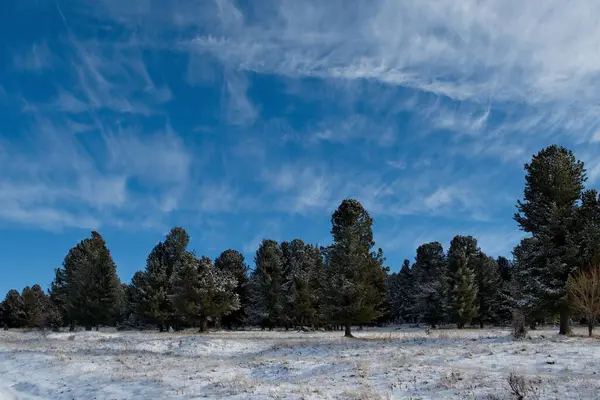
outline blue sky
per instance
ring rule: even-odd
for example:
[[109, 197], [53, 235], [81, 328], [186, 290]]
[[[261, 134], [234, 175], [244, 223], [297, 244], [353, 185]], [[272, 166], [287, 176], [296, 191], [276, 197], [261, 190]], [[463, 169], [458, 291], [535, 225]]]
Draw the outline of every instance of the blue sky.
[[489, 255], [508, 254], [522, 236], [512, 218], [523, 187], [523, 165], [537, 149], [552, 143], [567, 145], [587, 164], [590, 187], [600, 178], [599, 133], [600, 3], [592, 1], [441, 0], [435, 1], [287, 1], [177, 0], [11, 1], [4, 4], [0, 17], [0, 236], [2, 247], [0, 292], [37, 283], [47, 285], [69, 249], [96, 228], [106, 238], [124, 282], [144, 266], [147, 254], [173, 225], [185, 226], [192, 238], [191, 245], [198, 253], [214, 257], [227, 248], [239, 249], [251, 260], [261, 238], [288, 240], [298, 237], [312, 243], [329, 243], [330, 214], [345, 196], [359, 199], [375, 219], [374, 232], [377, 245], [383, 247], [391, 269], [397, 269], [404, 258], [413, 259], [417, 245], [434, 239], [446, 245], [454, 234], [472, 234]]

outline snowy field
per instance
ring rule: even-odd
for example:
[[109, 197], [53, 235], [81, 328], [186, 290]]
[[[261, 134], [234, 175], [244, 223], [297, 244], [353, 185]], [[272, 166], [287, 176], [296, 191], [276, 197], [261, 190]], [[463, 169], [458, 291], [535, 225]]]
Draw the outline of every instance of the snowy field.
[[14, 331], [0, 332], [0, 399], [189, 399], [194, 398], [235, 399], [512, 399], [507, 377], [512, 371], [524, 376], [532, 387], [525, 399], [597, 399], [600, 395], [600, 340], [581, 337], [558, 338], [555, 328], [531, 332], [531, 339], [518, 342], [511, 340], [508, 330], [435, 330], [428, 333], [421, 329], [400, 329], [386, 328], [356, 332], [357, 339], [344, 339], [341, 332], [218, 332], [202, 335], [190, 333], [90, 332], [40, 334]]

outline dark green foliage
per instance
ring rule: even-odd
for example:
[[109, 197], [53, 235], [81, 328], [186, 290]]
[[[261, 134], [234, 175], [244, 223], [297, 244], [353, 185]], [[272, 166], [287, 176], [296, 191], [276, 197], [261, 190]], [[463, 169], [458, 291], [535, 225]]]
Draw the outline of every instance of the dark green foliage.
[[448, 289], [447, 274], [447, 262], [442, 245], [438, 242], [431, 242], [421, 245], [417, 250], [416, 260], [413, 267], [413, 271], [417, 283], [415, 297], [415, 302], [418, 319], [423, 321], [433, 327], [444, 322], [448, 319], [447, 308]]
[[49, 298], [44, 292], [39, 285], [32, 285], [34, 286], [24, 288], [21, 295], [25, 309], [25, 318], [27, 327], [42, 329], [50, 328], [51, 329], [56, 329], [60, 327], [62, 323], [61, 315]]
[[230, 272], [217, 269], [208, 257], [197, 259], [192, 252], [186, 252], [177, 261], [174, 267], [171, 282], [173, 295], [169, 295], [177, 315], [192, 326], [199, 326], [201, 331], [206, 331], [208, 319], [215, 319], [238, 309], [239, 305], [239, 297], [234, 291], [237, 282]]
[[321, 254], [319, 249], [311, 245], [307, 245], [301, 239], [295, 239], [290, 242], [281, 242], [281, 248], [284, 261], [282, 271], [283, 277], [284, 305], [284, 323], [287, 327], [291, 325], [298, 326], [313, 325], [316, 321], [318, 313], [317, 307], [318, 299], [318, 295], [314, 277], [321, 264]]
[[255, 260], [255, 268], [252, 273], [249, 285], [251, 306], [248, 312], [251, 323], [270, 328], [271, 329], [281, 323], [283, 315], [284, 302], [283, 281], [283, 253], [277, 241], [265, 239], [260, 245], [256, 253]]
[[512, 283], [513, 265], [506, 257], [499, 256], [496, 261], [498, 275], [500, 280], [499, 289], [497, 292], [497, 298], [494, 313], [495, 311], [495, 316], [494, 323], [501, 325], [506, 325], [511, 321], [515, 304], [514, 297], [512, 291]]
[[27, 323], [27, 319], [26, 306], [20, 293], [16, 290], [12, 289], [7, 294], [2, 304], [5, 325], [11, 328], [18, 328], [25, 327]]
[[147, 258], [145, 271], [136, 275], [132, 281], [132, 288], [136, 293], [131, 296], [135, 298], [135, 308], [139, 320], [148, 320], [157, 325], [162, 332], [168, 325], [179, 326], [180, 319], [176, 314], [170, 299], [171, 291], [171, 278], [174, 267], [184, 256], [189, 242], [189, 236], [183, 228], [175, 227], [170, 230], [166, 237], [164, 242], [159, 242], [152, 250]]
[[579, 265], [587, 269], [600, 265], [600, 199], [597, 190], [591, 189], [583, 192], [581, 198], [581, 204], [578, 210], [577, 219], [578, 219], [579, 239], [580, 252], [579, 255]]
[[499, 273], [499, 269], [495, 259], [486, 255], [485, 253], [479, 252], [474, 261], [475, 275], [478, 288], [477, 296], [478, 308], [478, 320], [481, 329], [487, 323], [493, 323], [497, 321], [499, 317], [498, 313], [501, 309], [501, 305], [503, 300], [501, 291], [502, 289], [502, 281]]
[[451, 314], [454, 321], [459, 329], [464, 327], [469, 324], [478, 313], [478, 307], [477, 303], [478, 293], [478, 288], [475, 282], [475, 274], [471, 267], [472, 261], [463, 251], [458, 250], [453, 255], [453, 260], [456, 269], [453, 275], [453, 282], [454, 286], [450, 289], [451, 297]]
[[414, 300], [416, 296], [416, 283], [413, 271], [410, 266], [410, 260], [404, 260], [403, 265], [398, 273], [394, 273], [388, 276], [388, 292], [389, 316], [391, 321], [403, 323], [410, 322], [415, 322], [414, 313], [415, 315], [415, 307]]
[[224, 327], [230, 328], [238, 328], [245, 325], [247, 316], [247, 309], [249, 305], [248, 280], [248, 266], [245, 262], [244, 256], [236, 250], [228, 249], [221, 253], [221, 255], [215, 259], [215, 267], [221, 271], [228, 271], [236, 280], [236, 286], [234, 291], [238, 296], [240, 304], [240, 308], [221, 318], [221, 322]]
[[477, 245], [477, 241], [471, 236], [463, 236], [457, 235], [452, 239], [448, 253], [448, 277], [449, 303], [448, 305], [452, 321], [457, 324], [457, 328], [462, 328], [473, 320], [478, 313], [478, 306], [477, 302], [478, 294], [478, 286], [475, 277], [475, 267], [476, 259], [480, 251]]
[[346, 326], [346, 336], [351, 336], [350, 324], [363, 324], [371, 322], [383, 315], [386, 301], [386, 292], [385, 277], [388, 269], [383, 265], [384, 261], [381, 249], [376, 252], [370, 251], [374, 245], [372, 227], [373, 220], [358, 201], [351, 199], [345, 199], [331, 217], [332, 225], [331, 233], [335, 242], [326, 250], [326, 259], [327, 271], [325, 295], [326, 299], [326, 314], [331, 322], [342, 324]]
[[70, 318], [69, 316], [67, 298], [68, 300], [68, 293], [66, 271], [62, 268], [55, 268], [55, 278], [51, 284], [49, 296], [55, 310], [60, 316], [63, 323], [70, 323]]
[[63, 307], [68, 321], [72, 324], [79, 323], [89, 329], [100, 324], [115, 324], [119, 314], [119, 300], [121, 296], [121, 289], [120, 282], [116, 273], [116, 267], [104, 240], [97, 232], [92, 231], [92, 237], [83, 240], [75, 247], [70, 250], [63, 263], [63, 269], [57, 272], [51, 291], [57, 307]]
[[560, 333], [566, 334], [568, 330], [569, 309], [566, 286], [567, 280], [571, 273], [575, 271], [579, 263], [580, 252], [578, 243], [581, 238], [577, 206], [577, 202], [581, 198], [586, 176], [583, 163], [575, 159], [571, 151], [559, 146], [552, 145], [535, 154], [531, 162], [525, 165], [526, 179], [523, 200], [517, 203], [518, 213], [513, 217], [523, 230], [533, 235], [526, 244], [522, 242], [519, 249], [515, 249], [516, 257], [515, 272], [520, 286], [518, 291], [521, 295], [520, 305], [529, 309], [540, 309], [550, 313], [559, 313], [561, 318]]

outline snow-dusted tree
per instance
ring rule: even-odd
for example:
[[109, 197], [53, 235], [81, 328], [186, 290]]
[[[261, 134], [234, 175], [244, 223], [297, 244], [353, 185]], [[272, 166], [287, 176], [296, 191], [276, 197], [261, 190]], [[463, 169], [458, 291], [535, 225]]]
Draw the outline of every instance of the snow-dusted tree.
[[413, 272], [410, 266], [410, 260], [404, 260], [402, 267], [398, 273], [394, 273], [388, 276], [388, 292], [390, 319], [394, 322], [413, 322], [415, 307], [414, 303], [415, 295], [415, 280]]
[[497, 269], [497, 274], [500, 278], [499, 289], [497, 292], [497, 298], [495, 302], [495, 316], [494, 323], [499, 324], [506, 324], [510, 322], [512, 318], [513, 310], [515, 306], [512, 291], [512, 283], [513, 263], [503, 256], [499, 256], [496, 261]]
[[485, 323], [492, 323], [498, 320], [498, 314], [501, 310], [502, 304], [502, 281], [499, 275], [498, 267], [495, 259], [486, 255], [485, 253], [479, 251], [474, 260], [474, 264], [476, 283], [478, 287], [477, 297], [478, 307], [478, 319], [480, 328], [483, 328]]
[[570, 304], [572, 308], [586, 318], [588, 326], [588, 335], [592, 337], [594, 325], [600, 314], [600, 267], [583, 270], [568, 278], [568, 288]]
[[245, 258], [239, 251], [228, 249], [221, 253], [221, 255], [215, 259], [215, 267], [222, 271], [229, 272], [232, 276], [236, 278], [236, 286], [234, 292], [239, 296], [240, 308], [222, 317], [221, 320], [222, 325], [230, 329], [236, 327], [240, 327], [246, 323], [247, 309], [249, 303], [248, 284], [248, 266], [245, 262]]
[[237, 281], [229, 272], [217, 269], [208, 257], [203, 257], [199, 260], [190, 252], [186, 252], [177, 261], [174, 267], [171, 279], [172, 295], [169, 296], [177, 314], [189, 324], [199, 326], [201, 332], [206, 331], [208, 319], [219, 317], [239, 308], [239, 296], [234, 292]]
[[471, 267], [472, 263], [471, 255], [467, 255], [465, 249], [456, 249], [452, 255], [452, 263], [455, 264], [453, 275], [453, 286], [450, 290], [451, 296], [451, 315], [458, 328], [461, 329], [471, 322], [478, 313], [477, 297], [478, 293], [478, 288], [475, 282], [475, 274]]
[[268, 239], [264, 239], [261, 243], [255, 255], [255, 268], [252, 273], [249, 284], [250, 306], [248, 312], [250, 322], [271, 329], [281, 323], [284, 304], [283, 283], [283, 253], [277, 241]]
[[476, 239], [471, 236], [465, 236], [457, 235], [452, 239], [448, 253], [448, 289], [449, 299], [448, 303], [450, 316], [458, 328], [463, 328], [466, 324], [470, 324], [473, 319], [478, 313], [477, 299], [478, 293], [478, 286], [475, 280], [475, 261], [477, 256], [480, 251], [477, 245]]
[[62, 323], [62, 319], [58, 311], [39, 285], [36, 284], [31, 287], [25, 287], [23, 290], [21, 295], [25, 309], [26, 326], [41, 329], [48, 328], [57, 329]]
[[178, 325], [178, 321], [169, 297], [171, 293], [170, 283], [173, 269], [186, 253], [189, 242], [189, 236], [183, 228], [173, 227], [167, 235], [164, 242], [159, 242], [152, 250], [147, 258], [145, 271], [132, 282], [133, 290], [138, 292], [134, 296], [138, 301], [136, 309], [140, 314], [139, 319], [147, 318], [157, 325], [161, 333], [170, 325]]
[[580, 254], [579, 246], [580, 234], [577, 204], [581, 197], [586, 177], [583, 163], [577, 160], [571, 151], [563, 147], [553, 145], [543, 149], [533, 156], [532, 161], [525, 165], [526, 179], [523, 200], [517, 203], [518, 212], [514, 217], [522, 229], [532, 235], [528, 256], [521, 258], [517, 268], [522, 285], [521, 289], [526, 302], [530, 302], [550, 312], [557, 312], [560, 316], [560, 334], [568, 334], [570, 312], [567, 293], [567, 281], [569, 276], [577, 267], [580, 262], [578, 258]]
[[371, 251], [374, 245], [372, 230], [373, 219], [358, 201], [353, 199], [345, 199], [331, 217], [332, 225], [331, 231], [334, 242], [328, 249], [326, 253], [327, 274], [326, 303], [327, 314], [331, 322], [345, 325], [345, 337], [352, 337], [351, 324], [363, 324], [368, 323], [382, 316], [386, 300], [386, 292], [385, 279], [388, 269], [383, 266], [384, 261], [381, 249], [376, 252]]
[[600, 264], [600, 199], [597, 190], [591, 189], [583, 192], [581, 198], [581, 203], [578, 209], [577, 217], [579, 222], [579, 246], [580, 250], [579, 259], [579, 265], [586, 269], [591, 266]]
[[318, 248], [311, 245], [305, 244], [301, 239], [295, 239], [290, 242], [281, 242], [281, 248], [284, 261], [282, 271], [283, 276], [284, 312], [286, 326], [293, 325], [314, 325], [317, 314], [317, 306], [318, 296], [317, 289], [314, 284], [315, 283], [314, 276], [321, 262], [321, 254]]
[[418, 247], [413, 272], [415, 275], [416, 284], [415, 301], [417, 314], [419, 318], [431, 326], [434, 327], [448, 319], [448, 309], [447, 300], [448, 296], [447, 267], [447, 260], [444, 253], [443, 246], [438, 242], [429, 242]]
[[10, 328], [20, 328], [25, 326], [27, 322], [26, 308], [21, 295], [17, 290], [11, 289], [7, 294], [2, 304], [4, 323]]
[[92, 326], [96, 326], [115, 322], [119, 309], [120, 289], [120, 282], [116, 272], [116, 266], [113, 261], [105, 241], [98, 232], [92, 231], [91, 238], [86, 238], [69, 251], [63, 263], [63, 271], [57, 272], [53, 288], [61, 288], [60, 296], [65, 299], [66, 313], [71, 324], [78, 322], [85, 326], [86, 330], [91, 330]]

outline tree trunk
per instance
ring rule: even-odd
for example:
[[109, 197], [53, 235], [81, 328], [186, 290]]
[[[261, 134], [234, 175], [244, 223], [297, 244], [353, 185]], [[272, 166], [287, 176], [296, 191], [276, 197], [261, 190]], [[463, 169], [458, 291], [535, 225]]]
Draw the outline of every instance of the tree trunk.
[[73, 321], [71, 321], [69, 325], [69, 331], [71, 332], [75, 331], [75, 322]]
[[592, 337], [593, 333], [593, 319], [588, 319], [588, 336], [591, 337]]
[[569, 324], [569, 314], [568, 310], [561, 310], [560, 313], [560, 322], [559, 335], [567, 335], [571, 333], [570, 327]]
[[207, 319], [206, 317], [202, 317], [200, 320], [200, 327], [199, 332], [206, 332], [207, 328]]
[[353, 336], [351, 332], [351, 325], [349, 324], [345, 324], [345, 337], [352, 338]]
[[99, 331], [99, 327], [97, 324], [95, 327], [95, 331], [98, 332]]
[[480, 319], [480, 329], [483, 329], [484, 328], [484, 324], [483, 319]]

